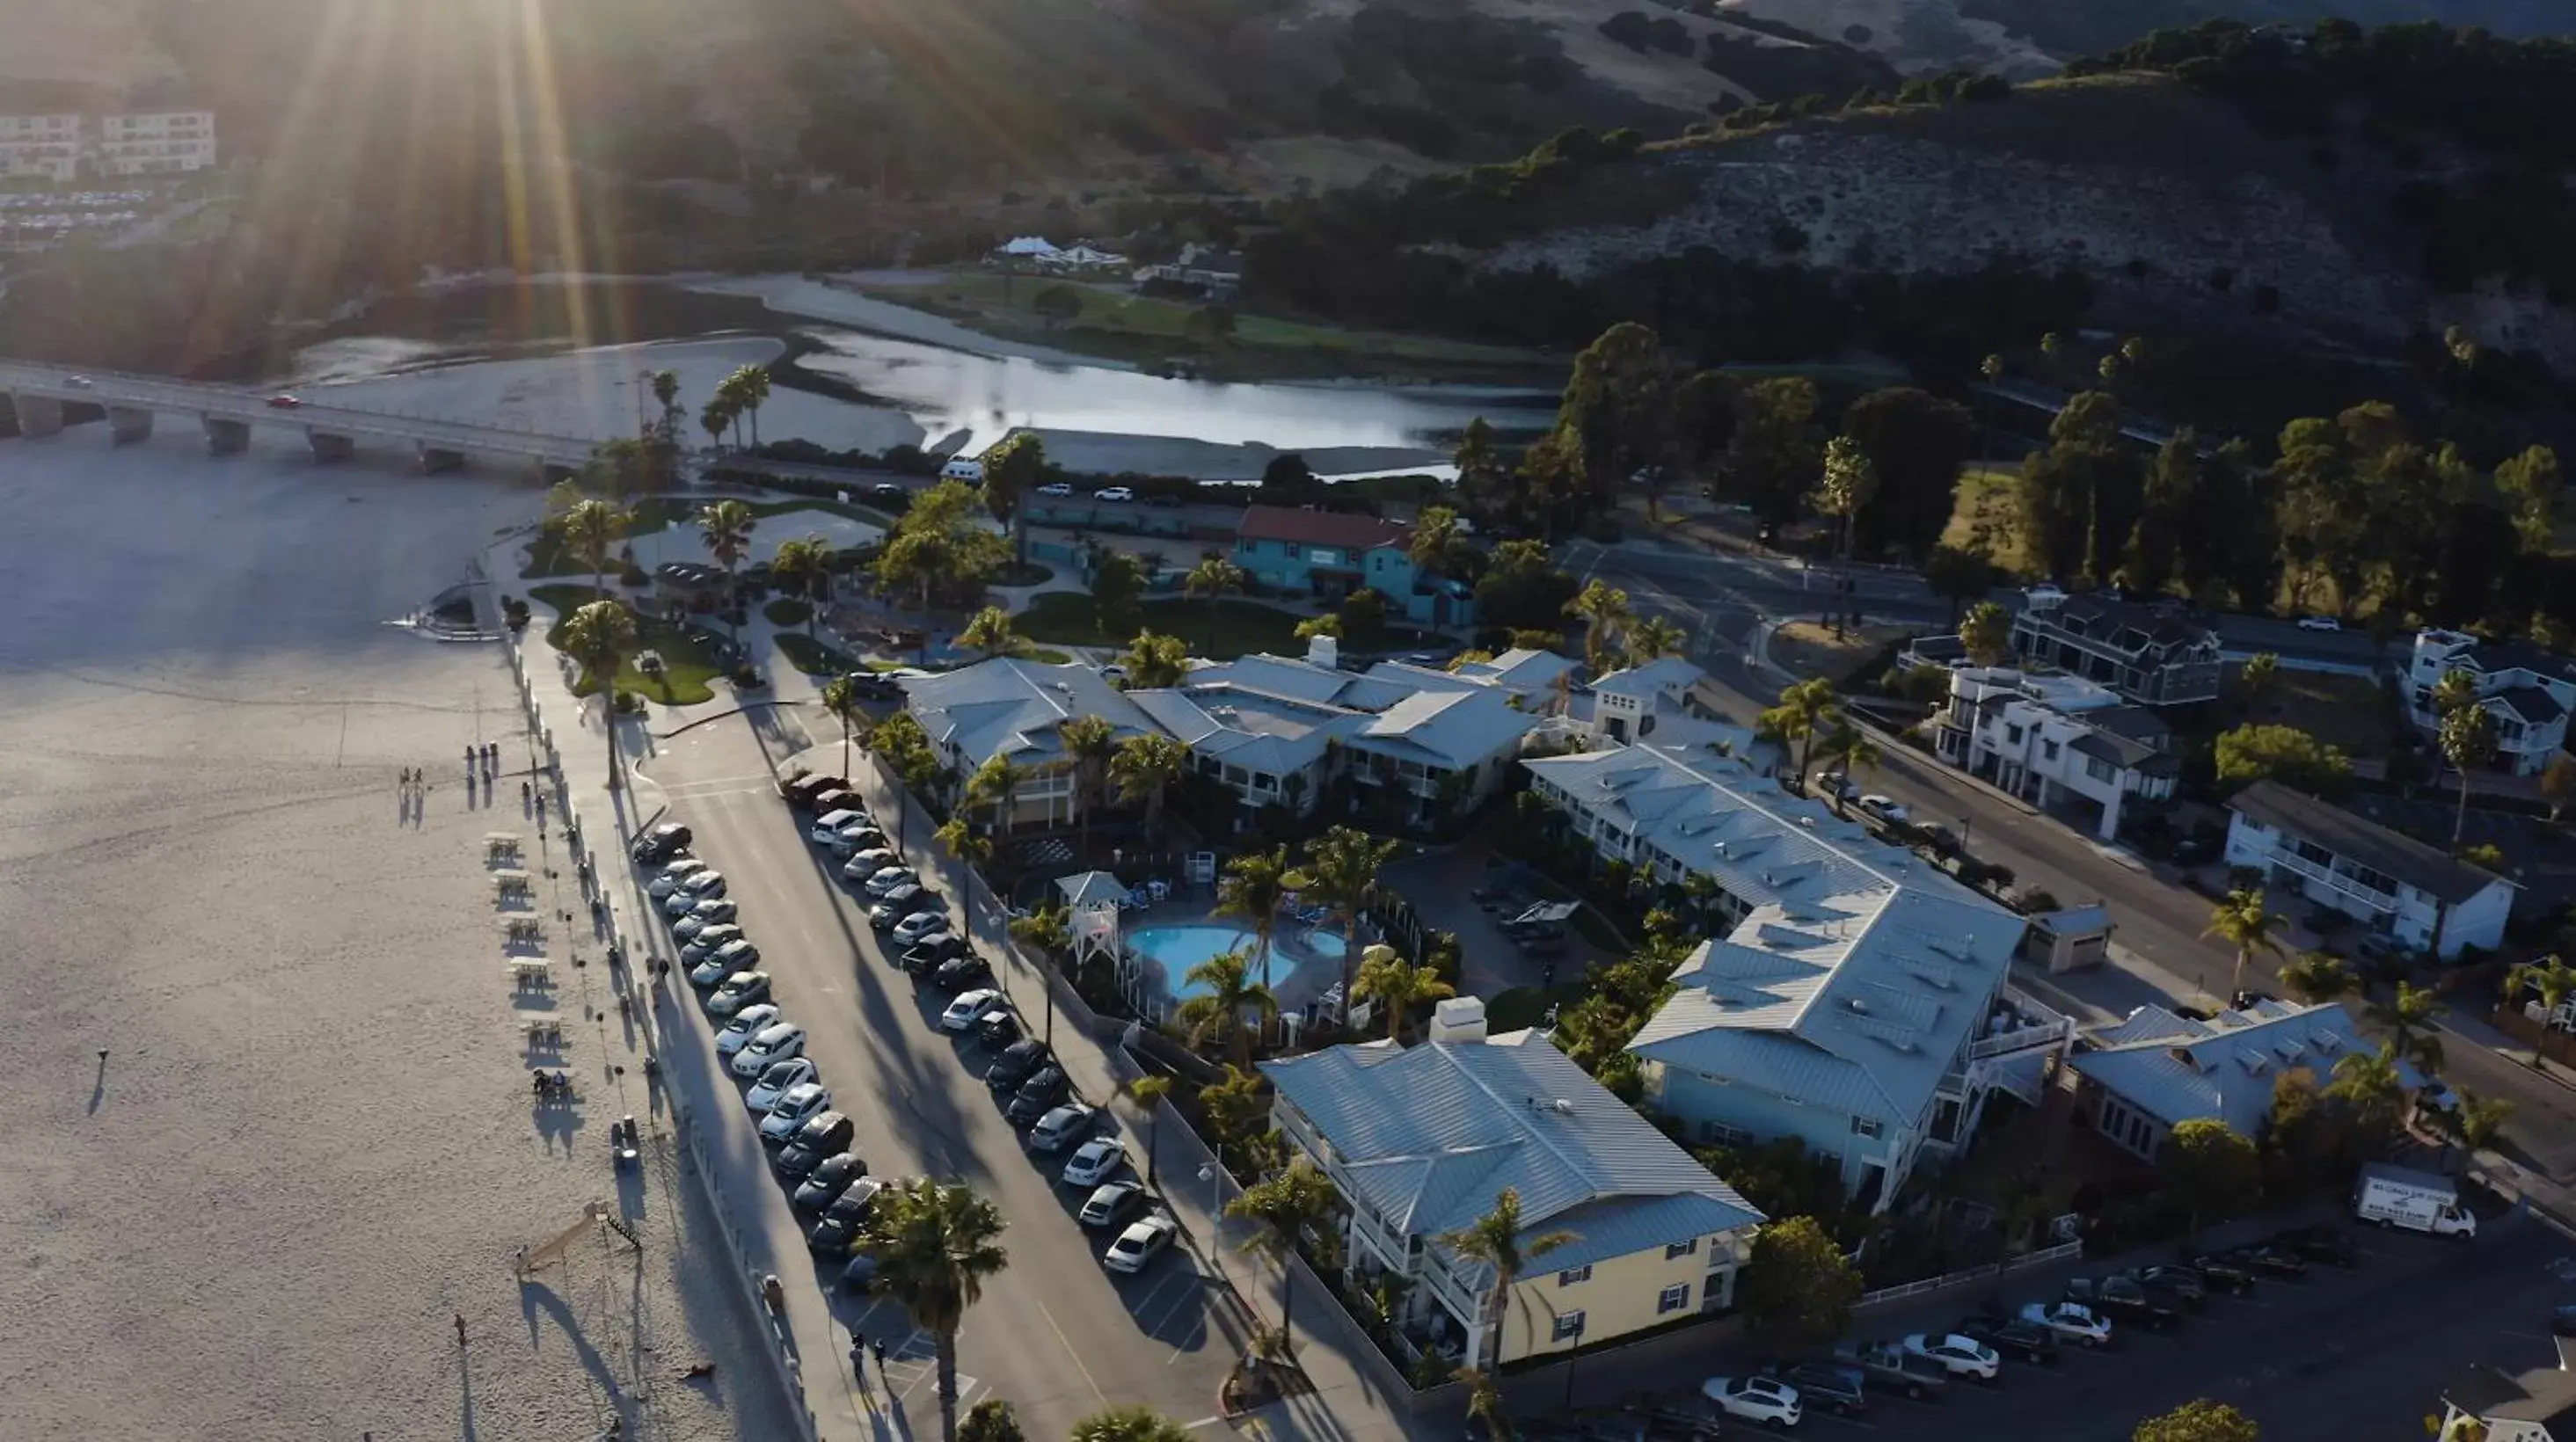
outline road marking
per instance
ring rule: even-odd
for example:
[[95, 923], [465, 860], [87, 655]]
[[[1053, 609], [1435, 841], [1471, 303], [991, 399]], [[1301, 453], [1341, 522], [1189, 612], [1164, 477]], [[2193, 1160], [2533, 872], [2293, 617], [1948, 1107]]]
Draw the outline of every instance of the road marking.
[[1226, 1418], [1220, 1414], [1206, 1417], [1182, 1424], [1184, 1430], [1195, 1430], [1205, 1427], [1225, 1422]]
[[1078, 1350], [1074, 1349], [1051, 1311], [1043, 1302], [1033, 1298], [1032, 1301], [1075, 1363], [1099, 1403], [1104, 1407], [1108, 1406], [1107, 1399], [1088, 1370]]

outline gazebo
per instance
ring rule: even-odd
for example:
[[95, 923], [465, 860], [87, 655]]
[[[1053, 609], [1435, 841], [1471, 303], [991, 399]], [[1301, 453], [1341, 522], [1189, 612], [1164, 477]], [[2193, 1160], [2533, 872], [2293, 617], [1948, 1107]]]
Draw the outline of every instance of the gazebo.
[[1119, 912], [1128, 895], [1128, 888], [1112, 873], [1096, 870], [1063, 877], [1056, 884], [1066, 910], [1076, 976], [1087, 959], [1102, 955], [1109, 960], [1119, 987], [1128, 989], [1132, 966], [1125, 957], [1120, 939]]

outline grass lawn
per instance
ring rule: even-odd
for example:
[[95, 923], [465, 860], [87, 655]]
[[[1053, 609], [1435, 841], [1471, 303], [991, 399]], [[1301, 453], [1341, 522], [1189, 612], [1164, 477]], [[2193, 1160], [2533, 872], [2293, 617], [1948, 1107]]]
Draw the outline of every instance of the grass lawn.
[[[652, 496], [637, 502], [623, 539], [633, 539], [677, 526], [695, 530], [695, 519], [707, 501], [670, 496]], [[895, 524], [894, 517], [873, 508], [826, 499], [801, 498], [749, 504], [754, 517], [764, 520], [806, 511], [827, 513], [890, 531]], [[563, 576], [587, 576], [590, 568], [579, 558], [566, 552], [552, 533], [541, 530], [531, 540], [529, 561], [520, 574], [523, 579]], [[611, 555], [612, 575], [620, 563]]]
[[[637, 670], [633, 658], [620, 668], [615, 686], [669, 705], [699, 704], [714, 698], [712, 682], [724, 672], [712, 648], [697, 635], [661, 619], [637, 615], [640, 648], [656, 652], [665, 664], [661, 678], [649, 678]], [[559, 620], [596, 597], [587, 585], [550, 585], [531, 588], [531, 600], [555, 608]], [[588, 695], [591, 688], [576, 686], [576, 694]], [[550, 626], [547, 640], [553, 645], [556, 635]]]
[[1955, 494], [1953, 515], [1941, 538], [1946, 545], [1973, 549], [1982, 544], [1997, 567], [2016, 576], [2030, 576], [2036, 569], [2022, 538], [2014, 486], [2018, 471], [2008, 468], [1972, 467], [1964, 471]]
[[1856, 679], [1855, 672], [1888, 645], [1918, 631], [1919, 627], [1872, 621], [1836, 640], [1831, 627], [1810, 621], [1794, 621], [1781, 625], [1772, 639], [1771, 654], [1775, 662], [1802, 678], [1823, 676], [1841, 689]]
[[773, 624], [785, 627], [802, 626], [812, 614], [811, 604], [803, 599], [787, 597], [770, 600], [763, 608], [763, 616]]
[[1587, 994], [1586, 984], [1578, 982], [1559, 985], [1553, 988], [1529, 987], [1512, 988], [1494, 996], [1487, 1003], [1488, 1030], [1496, 1033], [1520, 1030], [1540, 1024], [1550, 1007], [1570, 1007]]
[[[2358, 759], [2386, 757], [2392, 751], [2388, 706], [2379, 686], [2368, 678], [2285, 669], [2278, 670], [2276, 694], [2252, 720], [2264, 724], [2286, 725], [2300, 729]], [[2238, 666], [2227, 667], [2231, 694]]]
[[[1302, 654], [1306, 646], [1293, 635], [1302, 616], [1257, 602], [1228, 598], [1220, 600], [1164, 599], [1145, 601], [1141, 607], [1143, 629], [1180, 637], [1195, 656], [1227, 661], [1250, 653]], [[1088, 595], [1055, 591], [1034, 597], [1028, 610], [1014, 618], [1015, 629], [1029, 640], [1060, 645], [1123, 646], [1133, 637], [1102, 635]], [[1399, 648], [1428, 642], [1427, 634], [1408, 627], [1388, 627], [1382, 641], [1386, 648]]]
[[809, 637], [800, 631], [780, 632], [775, 639], [780, 650], [797, 670], [808, 675], [837, 676], [864, 669], [879, 669], [871, 663], [864, 663], [848, 653]]

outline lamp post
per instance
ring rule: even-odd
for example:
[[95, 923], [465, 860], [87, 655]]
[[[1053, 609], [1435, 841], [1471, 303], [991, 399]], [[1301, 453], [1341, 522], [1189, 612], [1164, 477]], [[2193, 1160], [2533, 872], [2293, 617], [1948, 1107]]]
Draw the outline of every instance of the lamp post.
[[1223, 1265], [1222, 1212], [1219, 1197], [1221, 1171], [1214, 1163], [1201, 1165], [1198, 1171], [1198, 1178], [1210, 1184], [1211, 1256], [1220, 1281], [1225, 1280], [1225, 1270]]

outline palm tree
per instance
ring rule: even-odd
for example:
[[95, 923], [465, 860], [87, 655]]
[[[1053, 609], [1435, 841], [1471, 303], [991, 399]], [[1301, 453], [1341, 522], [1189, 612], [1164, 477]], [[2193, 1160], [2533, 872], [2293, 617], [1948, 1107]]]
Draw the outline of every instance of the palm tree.
[[1148, 1188], [1154, 1187], [1158, 1180], [1158, 1150], [1160, 1105], [1168, 1096], [1174, 1084], [1174, 1077], [1161, 1074], [1146, 1074], [1126, 1083], [1123, 1088], [1137, 1107], [1145, 1113], [1148, 1121]]
[[1454, 1379], [1468, 1387], [1467, 1415], [1470, 1419], [1483, 1423], [1488, 1442], [1512, 1442], [1513, 1432], [1491, 1368], [1462, 1368], [1454, 1373]]
[[1825, 451], [1821, 484], [1811, 503], [1819, 514], [1839, 518], [1837, 554], [1846, 563], [1852, 556], [1856, 517], [1873, 500], [1879, 484], [1874, 465], [1856, 440], [1848, 436], [1837, 436], [1828, 441]]
[[724, 434], [736, 423], [735, 409], [722, 393], [718, 392], [703, 404], [699, 418], [701, 426], [708, 434], [713, 445], [721, 453]]
[[1073, 764], [1080, 854], [1089, 858], [1089, 835], [1095, 810], [1106, 801], [1103, 793], [1111, 764], [1119, 749], [1115, 723], [1096, 715], [1082, 715], [1059, 725], [1057, 734], [1062, 751]]
[[1294, 1269], [1290, 1264], [1299, 1240], [1311, 1229], [1333, 1216], [1339, 1198], [1330, 1180], [1308, 1160], [1300, 1156], [1281, 1172], [1248, 1188], [1226, 1206], [1226, 1215], [1262, 1222], [1263, 1228], [1244, 1241], [1241, 1246], [1278, 1264], [1282, 1275], [1281, 1331], [1285, 1360], [1293, 1361], [1293, 1293]]
[[843, 764], [840, 775], [846, 780], [851, 774], [851, 751], [854, 728], [864, 714], [861, 695], [856, 683], [849, 675], [832, 677], [822, 688], [820, 698], [825, 709], [840, 721], [844, 740]]
[[1168, 789], [1184, 775], [1190, 762], [1187, 746], [1172, 737], [1158, 733], [1143, 733], [1123, 739], [1110, 763], [1110, 776], [1123, 802], [1143, 803], [1145, 834], [1149, 837], [1157, 836], [1160, 817]]
[[758, 412], [771, 396], [771, 378], [766, 366], [747, 365], [737, 369], [724, 384], [733, 388], [738, 404], [747, 414], [751, 422], [752, 442], [755, 447], [759, 444], [757, 421]]
[[2404, 1106], [2404, 1084], [2397, 1068], [2397, 1055], [2393, 1046], [2384, 1044], [2374, 1053], [2353, 1052], [2340, 1057], [2333, 1069], [2333, 1079], [2323, 1094], [2351, 1107], [2357, 1119], [2370, 1128], [2394, 1127]]
[[1684, 628], [1666, 618], [1658, 616], [1640, 620], [1630, 629], [1625, 639], [1625, 664], [1631, 667], [1642, 666], [1662, 657], [1684, 655], [1690, 636]]
[[1587, 622], [1585, 645], [1587, 669], [1596, 677], [1607, 673], [1618, 642], [1635, 620], [1627, 593], [1595, 579], [1565, 607], [1567, 613]]
[[1995, 667], [2011, 654], [2012, 616], [2001, 605], [1992, 601], [1982, 601], [1969, 608], [1958, 633], [1964, 649], [1972, 663], [1980, 667]]
[[2445, 1164], [2450, 1146], [2457, 1145], [2468, 1157], [2494, 1146], [2515, 1108], [2514, 1103], [2507, 1098], [2485, 1096], [2463, 1089], [2457, 1089], [2450, 1107], [2427, 1110], [2426, 1115], [2445, 1141]]
[[1406, 1016], [1416, 1005], [1456, 995], [1453, 987], [1428, 968], [1407, 963], [1393, 947], [1381, 944], [1366, 948], [1356, 980], [1354, 995], [1365, 995], [1387, 1009], [1387, 1036], [1395, 1041]]
[[1195, 1442], [1195, 1433], [1143, 1403], [1108, 1408], [1077, 1420], [1070, 1429], [1068, 1442]]
[[2533, 1067], [2537, 1070], [2546, 1070], [2541, 1048], [2559, 1012], [2576, 994], [2576, 969], [2554, 954], [2535, 962], [2516, 966], [2507, 974], [2502, 995], [2507, 1003], [2518, 1003], [2526, 990], [2536, 992], [2543, 1010], [2539, 1038], [2535, 1041]]
[[1221, 1159], [1239, 1143], [1249, 1141], [1270, 1110], [1262, 1092], [1262, 1078], [1257, 1072], [1227, 1061], [1222, 1079], [1208, 1084], [1200, 1091], [1200, 1105]]
[[976, 867], [989, 860], [995, 849], [991, 838], [975, 831], [963, 814], [953, 817], [934, 831], [934, 838], [944, 846], [961, 862], [970, 867]]
[[986, 606], [974, 615], [959, 636], [957, 645], [978, 652], [988, 659], [1012, 653], [1020, 643], [1010, 614], [1000, 606]]
[[711, 555], [726, 572], [727, 622], [737, 644], [740, 630], [730, 620], [739, 601], [735, 580], [738, 567], [747, 552], [751, 535], [756, 528], [757, 518], [748, 505], [739, 500], [727, 499], [711, 503], [702, 509], [698, 518], [702, 541]]
[[1268, 852], [1250, 852], [1228, 860], [1219, 883], [1217, 915], [1241, 916], [1250, 924], [1256, 937], [1261, 979], [1266, 986], [1269, 980], [1269, 957], [1279, 911], [1290, 888], [1287, 878], [1291, 872], [1284, 844]]
[[2336, 1000], [2359, 991], [2359, 980], [2346, 960], [2327, 952], [2312, 950], [2283, 965], [2279, 976], [2283, 987], [2303, 1002], [2317, 1004]]
[[1472, 553], [1461, 529], [1457, 511], [1446, 506], [1428, 506], [1417, 514], [1407, 548], [1409, 559], [1418, 571], [1432, 575], [1455, 576]]
[[2463, 670], [2454, 667], [2446, 671], [2433, 688], [2431, 694], [2432, 709], [2437, 717], [2444, 717], [2477, 703], [2480, 699], [2475, 678]]
[[1207, 597], [1214, 603], [1220, 601], [1224, 596], [1244, 590], [1250, 580], [1243, 568], [1221, 556], [1211, 555], [1204, 557], [1183, 579], [1184, 594], [1191, 598]]
[[2275, 933], [2285, 926], [2288, 918], [2268, 911], [2262, 891], [2250, 889], [2233, 890], [2215, 906], [2203, 937], [2217, 937], [2235, 948], [2236, 956], [2230, 999], [2243, 991], [2245, 967], [2255, 953], [2265, 952], [2278, 956], [2282, 949]]
[[1354, 828], [1336, 825], [1306, 844], [1306, 863], [1282, 878], [1285, 886], [1328, 908], [1340, 925], [1343, 947], [1340, 963], [1340, 996], [1345, 1019], [1354, 996], [1353, 983], [1359, 948], [1356, 938], [1358, 917], [1375, 898], [1380, 875], [1402, 850], [1400, 842], [1376, 838]]
[[2259, 715], [2266, 704], [2279, 688], [2281, 681], [2277, 656], [2269, 651], [2250, 656], [2240, 669], [2237, 679], [2239, 697], [2249, 715]]
[[1499, 1363], [1504, 1318], [1513, 1296], [1513, 1288], [1525, 1265], [1575, 1239], [1571, 1232], [1556, 1232], [1526, 1237], [1522, 1235], [1521, 1199], [1516, 1189], [1505, 1188], [1498, 1193], [1494, 1208], [1469, 1226], [1442, 1238], [1446, 1244], [1464, 1258], [1484, 1263], [1496, 1273], [1489, 1305], [1489, 1328], [1493, 1346], [1481, 1354], [1489, 1367]]
[[2400, 980], [2391, 999], [2371, 1004], [2367, 1009], [2368, 1018], [2386, 1028], [2389, 1042], [2396, 1052], [2428, 1076], [2437, 1073], [2443, 1065], [2443, 1051], [2435, 1033], [2437, 1019], [2446, 1009], [2431, 988], [2419, 988]]
[[655, 429], [660, 438], [672, 444], [677, 445], [678, 421], [684, 414], [678, 404], [680, 379], [676, 371], [665, 369], [653, 373], [650, 382], [651, 390], [662, 416], [661, 424]]
[[584, 499], [575, 502], [562, 512], [557, 523], [564, 547], [584, 561], [593, 574], [595, 593], [604, 598], [608, 595], [604, 582], [605, 565], [627, 528], [629, 517], [613, 503], [598, 499]]
[[617, 674], [637, 649], [640, 637], [634, 613], [615, 600], [600, 600], [583, 605], [557, 625], [552, 640], [581, 665], [581, 685], [596, 692], [603, 701], [603, 729], [607, 737], [611, 791], [619, 788], [620, 773], [616, 722]]
[[[1884, 759], [1880, 746], [1843, 716], [1836, 716], [1828, 733], [1815, 744], [1816, 755], [1831, 769], [1837, 770], [1848, 780], [1856, 771], [1865, 774], [1874, 772]], [[1836, 813], [1843, 814], [1842, 789], [1838, 787], [1829, 799]]]
[[1030, 777], [1030, 769], [1013, 764], [1006, 756], [996, 755], [982, 764], [968, 781], [965, 796], [967, 805], [988, 804], [993, 807], [991, 830], [998, 835], [1008, 829], [1017, 794]]
[[1185, 973], [1185, 981], [1205, 990], [1183, 1002], [1175, 1011], [1175, 1019], [1187, 1029], [1188, 1042], [1194, 1048], [1205, 1044], [1211, 1037], [1223, 1035], [1231, 1042], [1239, 1065], [1249, 1068], [1251, 1061], [1251, 1033], [1242, 1025], [1245, 1008], [1257, 1010], [1264, 1028], [1278, 1017], [1279, 1009], [1274, 995], [1266, 985], [1250, 980], [1249, 956], [1239, 948], [1217, 954]]
[[942, 1185], [926, 1177], [892, 1184], [877, 1196], [854, 1249], [876, 1260], [875, 1292], [899, 1303], [914, 1326], [935, 1336], [942, 1435], [946, 1442], [956, 1442], [956, 1336], [967, 1310], [980, 1298], [983, 1283], [1003, 1270], [1009, 1260], [1000, 1240], [1007, 1224], [996, 1207], [962, 1183]]
[[1175, 685], [1187, 674], [1189, 655], [1186, 643], [1179, 638], [1143, 631], [1138, 633], [1120, 658], [1129, 687], [1141, 689], [1158, 689]]
[[820, 534], [782, 541], [772, 562], [773, 573], [783, 581], [792, 581], [808, 603], [806, 632], [810, 640], [828, 596], [832, 549]]
[[2442, 754], [2459, 775], [2459, 796], [2452, 847], [2456, 853], [2463, 844], [2472, 770], [2493, 760], [2497, 751], [2497, 725], [2493, 714], [2481, 705], [2467, 705], [2443, 715], [2437, 737]]
[[1797, 774], [1804, 786], [1816, 738], [1843, 718], [1838, 699], [1829, 680], [1819, 677], [1794, 683], [1781, 693], [1778, 704], [1759, 717], [1785, 742], [1796, 740], [1800, 745]]

